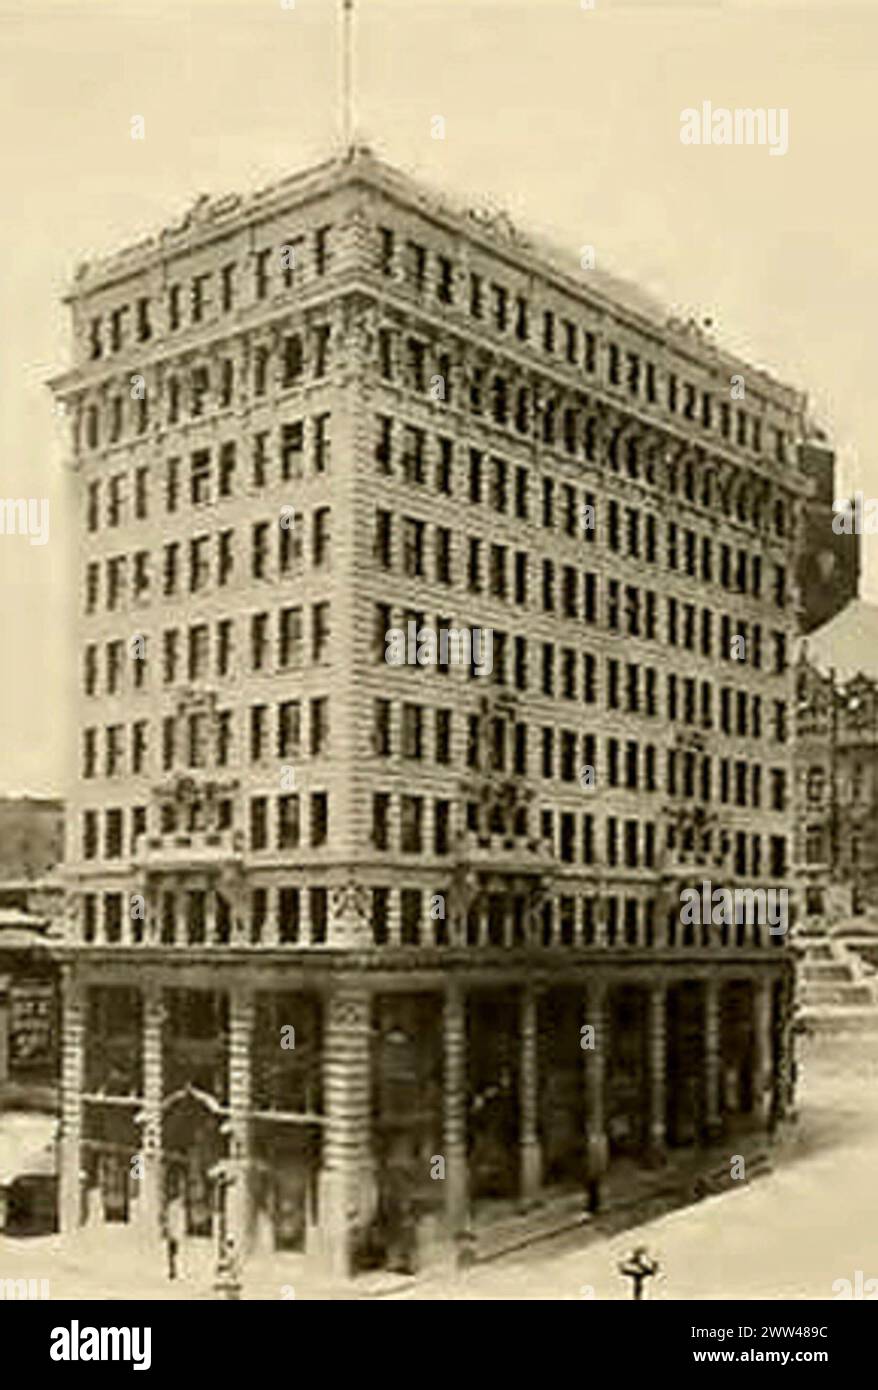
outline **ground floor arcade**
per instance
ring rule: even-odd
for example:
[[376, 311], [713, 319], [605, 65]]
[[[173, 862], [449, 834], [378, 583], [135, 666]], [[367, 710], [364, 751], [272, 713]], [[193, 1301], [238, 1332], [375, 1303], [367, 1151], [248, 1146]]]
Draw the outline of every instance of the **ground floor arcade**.
[[474, 1220], [493, 1210], [535, 1210], [554, 1193], [581, 1191], [584, 1204], [599, 1208], [607, 1175], [619, 1160], [660, 1166], [691, 1146], [733, 1137], [742, 1130], [769, 1127], [788, 1112], [791, 1100], [790, 978], [788, 962], [589, 964], [535, 970], [532, 962], [482, 969], [470, 961], [397, 971], [326, 963], [148, 964], [141, 957], [136, 975], [115, 963], [79, 960], [65, 967], [60, 1209], [63, 1230], [110, 1221], [135, 1224], [149, 1241], [170, 1231], [187, 1242], [232, 1240], [239, 1253], [299, 1250], [325, 1261], [335, 1273], [376, 1267], [413, 1268], [465, 1248]]

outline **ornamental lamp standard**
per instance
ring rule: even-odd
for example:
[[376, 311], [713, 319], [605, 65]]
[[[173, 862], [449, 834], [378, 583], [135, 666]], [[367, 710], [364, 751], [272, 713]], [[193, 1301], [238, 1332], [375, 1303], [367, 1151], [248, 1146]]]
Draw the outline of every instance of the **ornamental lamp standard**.
[[230, 1189], [243, 1180], [242, 1163], [237, 1155], [219, 1160], [210, 1171], [210, 1176], [214, 1179], [216, 1187], [217, 1233], [217, 1252], [214, 1282], [214, 1290], [218, 1298], [235, 1301], [240, 1299], [242, 1287], [240, 1268], [235, 1239], [228, 1231], [228, 1196]]
[[648, 1255], [645, 1247], [637, 1247], [627, 1261], [619, 1265], [619, 1273], [632, 1280], [632, 1296], [635, 1301], [641, 1301], [643, 1297], [645, 1282], [659, 1272], [660, 1267], [657, 1261], [651, 1259]]

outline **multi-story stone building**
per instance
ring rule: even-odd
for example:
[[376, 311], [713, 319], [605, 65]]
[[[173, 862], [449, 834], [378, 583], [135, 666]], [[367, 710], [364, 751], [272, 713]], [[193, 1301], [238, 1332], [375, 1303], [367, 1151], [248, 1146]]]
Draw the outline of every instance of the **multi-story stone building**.
[[[680, 914], [681, 886], [784, 887], [788, 876], [790, 647], [804, 398], [587, 270], [520, 236], [504, 219], [460, 211], [359, 149], [250, 198], [199, 202], [183, 223], [77, 273], [71, 293], [75, 363], [54, 385], [72, 424], [71, 461], [80, 509], [79, 775], [70, 796], [70, 914], [65, 969], [62, 1224], [126, 1219], [156, 1233], [166, 1204], [182, 1200], [191, 1237], [224, 1230], [246, 1247], [328, 1250], [335, 1266], [405, 1260], [413, 1218], [423, 1247], [478, 1224], [493, 1209], [588, 1187], [594, 1204], [621, 1155], [662, 1163], [674, 1149], [782, 1115], [788, 1098], [790, 961], [785, 935], [753, 921], [696, 924]], [[413, 624], [428, 659], [427, 629], [456, 631], [446, 661], [388, 662], [387, 632]], [[472, 628], [491, 633], [478, 661], [455, 660]]]

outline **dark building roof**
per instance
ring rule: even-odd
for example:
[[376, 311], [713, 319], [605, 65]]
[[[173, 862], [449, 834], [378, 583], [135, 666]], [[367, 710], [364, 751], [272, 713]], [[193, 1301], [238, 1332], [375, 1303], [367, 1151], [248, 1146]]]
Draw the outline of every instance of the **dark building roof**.
[[808, 634], [803, 641], [803, 653], [814, 666], [825, 673], [834, 668], [838, 682], [846, 682], [859, 673], [878, 681], [878, 606], [856, 597], [834, 617]]

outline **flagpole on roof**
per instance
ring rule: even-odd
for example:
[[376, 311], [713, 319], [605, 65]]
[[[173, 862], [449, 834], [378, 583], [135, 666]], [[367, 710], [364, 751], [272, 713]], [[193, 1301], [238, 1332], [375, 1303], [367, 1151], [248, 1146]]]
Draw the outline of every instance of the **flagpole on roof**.
[[345, 154], [352, 148], [354, 136], [354, 101], [353, 44], [354, 0], [342, 0], [341, 65], [341, 129], [342, 149]]

